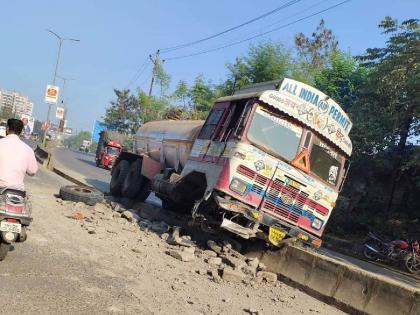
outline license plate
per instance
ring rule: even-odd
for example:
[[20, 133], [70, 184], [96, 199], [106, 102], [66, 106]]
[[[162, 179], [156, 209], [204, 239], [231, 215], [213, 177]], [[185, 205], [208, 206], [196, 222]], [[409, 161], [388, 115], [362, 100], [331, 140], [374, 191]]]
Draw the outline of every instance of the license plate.
[[269, 230], [269, 240], [273, 245], [278, 246], [280, 242], [280, 241], [284, 239], [286, 235], [286, 232], [284, 232], [272, 227], [270, 227]]
[[21, 224], [17, 223], [13, 223], [5, 221], [2, 221], [0, 224], [0, 231], [17, 233], [21, 233]]

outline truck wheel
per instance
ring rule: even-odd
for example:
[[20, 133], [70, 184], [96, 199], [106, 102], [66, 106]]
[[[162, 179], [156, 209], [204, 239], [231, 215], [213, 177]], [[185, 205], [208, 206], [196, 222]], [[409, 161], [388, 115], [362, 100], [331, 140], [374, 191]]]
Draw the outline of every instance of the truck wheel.
[[11, 247], [11, 245], [2, 241], [0, 243], [0, 261], [4, 260], [8, 253]]
[[118, 163], [118, 164], [112, 171], [112, 176], [110, 186], [110, 190], [111, 194], [115, 196], [119, 196], [121, 194], [121, 190], [130, 168], [130, 165], [128, 161], [123, 160]]
[[137, 201], [141, 201], [142, 202], [146, 200], [150, 194], [151, 192], [151, 181], [147, 178], [143, 176], [143, 184], [139, 192], [135, 198]]
[[144, 180], [144, 176], [141, 175], [142, 160], [141, 159], [137, 159], [136, 161], [131, 164], [128, 174], [126, 177], [122, 186], [122, 196], [128, 198], [134, 199], [139, 193], [143, 185]]
[[60, 195], [63, 200], [68, 200], [76, 202], [82, 202], [88, 205], [92, 206], [97, 203], [102, 201], [104, 197], [103, 193], [95, 189], [89, 187], [69, 185], [70, 186], [62, 186], [60, 189]]

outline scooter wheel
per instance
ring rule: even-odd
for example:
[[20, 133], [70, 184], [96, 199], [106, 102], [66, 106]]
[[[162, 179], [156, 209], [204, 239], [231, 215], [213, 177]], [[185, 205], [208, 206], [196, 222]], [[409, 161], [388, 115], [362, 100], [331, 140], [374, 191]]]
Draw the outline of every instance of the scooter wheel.
[[371, 260], [376, 260], [378, 256], [377, 255], [376, 253], [371, 250], [367, 247], [365, 245], [364, 249], [363, 254], [366, 259]]
[[414, 257], [412, 253], [408, 254], [404, 257], [404, 263], [406, 268], [410, 273], [418, 275], [419, 273], [420, 275], [420, 256], [416, 254], [415, 253]]

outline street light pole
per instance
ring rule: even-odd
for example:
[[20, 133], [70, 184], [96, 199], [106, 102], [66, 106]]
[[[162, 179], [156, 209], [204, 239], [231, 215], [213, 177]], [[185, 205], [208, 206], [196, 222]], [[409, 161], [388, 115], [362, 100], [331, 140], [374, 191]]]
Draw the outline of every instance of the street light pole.
[[60, 121], [60, 127], [61, 125], [63, 126], [63, 130], [61, 130], [64, 134], [64, 125], [67, 115], [68, 106], [65, 96], [66, 85], [67, 81], [71, 81], [76, 79], [69, 78], [65, 78], [58, 75], [55, 76], [63, 81], [63, 86], [61, 90], [61, 102], [63, 106], [64, 110], [64, 116], [63, 114], [62, 124]]
[[[56, 83], [57, 74], [58, 70], [61, 53], [61, 51], [62, 45], [65, 40], [70, 41], [79, 42], [80, 40], [72, 38], [64, 38], [60, 36], [56, 33], [52, 31], [47, 29], [47, 31], [56, 37], [59, 41], [56, 63], [54, 73], [53, 81], [53, 85], [57, 84]], [[46, 137], [48, 132], [50, 120], [51, 110], [51, 104], [48, 104], [48, 110], [47, 114], [46, 123], [44, 134], [43, 144], [45, 147], [46, 141]]]

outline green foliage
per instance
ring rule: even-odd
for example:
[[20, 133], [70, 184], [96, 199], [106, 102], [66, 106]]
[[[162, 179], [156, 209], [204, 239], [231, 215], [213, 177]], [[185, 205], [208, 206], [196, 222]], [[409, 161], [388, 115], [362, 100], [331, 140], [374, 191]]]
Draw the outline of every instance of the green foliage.
[[128, 89], [122, 90], [113, 89], [117, 97], [117, 101], [111, 101], [110, 106], [106, 109], [106, 113], [104, 118], [104, 122], [112, 129], [124, 134], [130, 134], [135, 133], [140, 125], [140, 120], [142, 111], [139, 100], [138, 98], [132, 95]]
[[160, 88], [160, 95], [163, 96], [165, 95], [169, 87], [170, 83], [170, 77], [165, 71], [159, 59], [158, 59], [153, 69], [153, 70], [155, 77], [156, 83], [159, 84]]
[[202, 75], [196, 77], [193, 85], [189, 90], [189, 96], [191, 100], [192, 107], [192, 111], [200, 114], [203, 113], [207, 114], [213, 104], [214, 97], [212, 88], [209, 82], [205, 81]]
[[188, 94], [189, 96], [188, 86], [186, 82], [181, 80], [182, 81], [179, 81], [174, 92], [173, 91], [172, 97], [177, 101], [181, 103], [184, 108], [187, 108], [188, 102]]
[[63, 140], [64, 145], [74, 149], [79, 149], [79, 148], [82, 144], [83, 140], [88, 140], [90, 141], [92, 136], [90, 132], [86, 131], [81, 131], [76, 135], [74, 135], [67, 138]]

